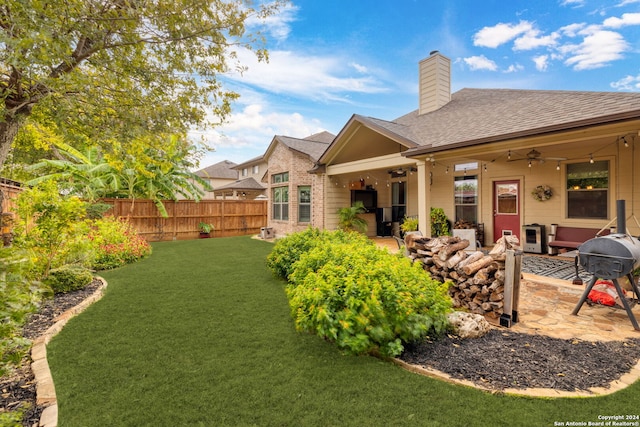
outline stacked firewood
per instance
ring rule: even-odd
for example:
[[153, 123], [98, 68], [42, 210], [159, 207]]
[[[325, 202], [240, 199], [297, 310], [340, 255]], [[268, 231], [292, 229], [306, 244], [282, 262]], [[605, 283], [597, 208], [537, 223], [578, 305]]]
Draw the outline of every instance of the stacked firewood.
[[458, 237], [446, 236], [431, 238], [409, 234], [404, 238], [408, 256], [415, 262], [420, 262], [425, 270], [429, 271], [432, 278], [441, 282], [450, 281], [449, 293], [453, 300], [454, 307], [463, 307], [473, 313], [482, 314], [492, 318], [498, 318], [503, 312], [506, 249], [518, 249], [518, 240], [516, 236], [505, 236], [500, 238], [489, 254], [481, 251], [464, 251], [469, 245], [469, 241]]

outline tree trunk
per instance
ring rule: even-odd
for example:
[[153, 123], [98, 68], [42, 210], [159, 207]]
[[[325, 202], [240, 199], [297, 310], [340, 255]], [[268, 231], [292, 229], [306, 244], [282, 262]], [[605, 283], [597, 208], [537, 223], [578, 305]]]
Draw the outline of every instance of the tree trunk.
[[5, 115], [4, 120], [0, 122], [0, 169], [4, 164], [10, 151], [13, 142], [20, 128], [24, 122], [26, 115]]

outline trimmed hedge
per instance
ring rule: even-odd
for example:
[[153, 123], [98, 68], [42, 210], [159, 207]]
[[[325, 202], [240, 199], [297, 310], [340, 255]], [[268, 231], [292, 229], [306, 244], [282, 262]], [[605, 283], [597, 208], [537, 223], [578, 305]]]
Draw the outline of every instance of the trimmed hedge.
[[289, 281], [286, 291], [295, 325], [298, 330], [314, 333], [337, 344], [344, 352], [355, 354], [378, 353], [391, 357], [402, 354], [404, 344], [428, 335], [442, 333], [448, 326], [446, 314], [451, 310], [451, 300], [447, 292], [448, 286], [432, 279], [420, 265], [411, 263], [409, 259], [392, 254], [371, 244], [363, 244], [358, 238], [353, 241], [340, 241], [344, 236], [333, 236], [334, 232], [322, 232], [327, 234], [312, 243], [304, 242], [302, 236], [291, 235], [297, 249], [311, 247], [308, 251], [301, 253], [290, 267]]
[[91, 283], [93, 279], [93, 275], [91, 271], [85, 267], [69, 265], [50, 270], [49, 274], [45, 280], [44, 283], [50, 287], [54, 294], [69, 292], [82, 289]]

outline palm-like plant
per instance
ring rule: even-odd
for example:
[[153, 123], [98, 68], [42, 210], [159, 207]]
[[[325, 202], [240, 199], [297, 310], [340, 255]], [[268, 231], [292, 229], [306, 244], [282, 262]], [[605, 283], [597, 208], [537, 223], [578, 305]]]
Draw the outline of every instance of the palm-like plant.
[[163, 217], [168, 216], [162, 200], [177, 200], [179, 196], [198, 201], [202, 198], [204, 191], [212, 189], [210, 184], [189, 170], [192, 165], [187, 159], [190, 153], [191, 147], [176, 136], [169, 136], [163, 150], [148, 148], [141, 150], [137, 155], [122, 153], [112, 154], [112, 161], [102, 155], [97, 147], [90, 147], [83, 153], [66, 144], [60, 143], [57, 148], [61, 158], [56, 160], [44, 159], [29, 167], [30, 172], [41, 175], [26, 184], [33, 185], [46, 180], [55, 180], [64, 191], [92, 201], [102, 198], [124, 197], [132, 200], [131, 211], [133, 211], [135, 200], [143, 198], [152, 200]]
[[339, 227], [344, 230], [353, 231], [359, 231], [363, 233], [367, 232], [368, 226], [366, 220], [358, 216], [359, 214], [366, 213], [366, 209], [362, 201], [357, 201], [352, 206], [338, 209]]

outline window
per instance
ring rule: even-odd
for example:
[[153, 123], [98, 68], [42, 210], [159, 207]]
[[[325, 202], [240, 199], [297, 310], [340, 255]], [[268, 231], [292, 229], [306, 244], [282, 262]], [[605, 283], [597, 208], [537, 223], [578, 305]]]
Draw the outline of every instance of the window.
[[604, 219], [608, 218], [609, 180], [609, 161], [596, 161], [592, 163], [590, 162], [567, 164], [566, 184], [567, 196], [567, 218], [596, 219]]
[[254, 175], [259, 173], [259, 165], [254, 165], [252, 169], [252, 172]]
[[285, 172], [281, 173], [272, 175], [272, 183], [276, 184], [279, 183], [284, 183], [289, 181], [289, 174], [288, 172]]
[[478, 186], [477, 175], [471, 175], [469, 176], [459, 176], [454, 178], [455, 218], [456, 222], [462, 220], [472, 223], [477, 223]]
[[244, 177], [248, 175], [248, 170], [247, 168], [243, 168], [242, 171], [242, 176]]
[[289, 220], [288, 209], [289, 189], [286, 185], [285, 187], [277, 187], [272, 189], [272, 198], [273, 202], [272, 205], [273, 210], [272, 215], [272, 219], [277, 220]]
[[298, 222], [311, 222], [311, 186], [299, 186], [298, 189]]
[[282, 186], [272, 187], [272, 219], [277, 220], [289, 220], [289, 188], [287, 184], [289, 180], [289, 176], [288, 172], [281, 173], [272, 175], [271, 182], [274, 184], [283, 184]]
[[405, 182], [392, 182], [392, 221], [397, 222], [402, 221], [405, 216], [406, 212], [406, 199]]

